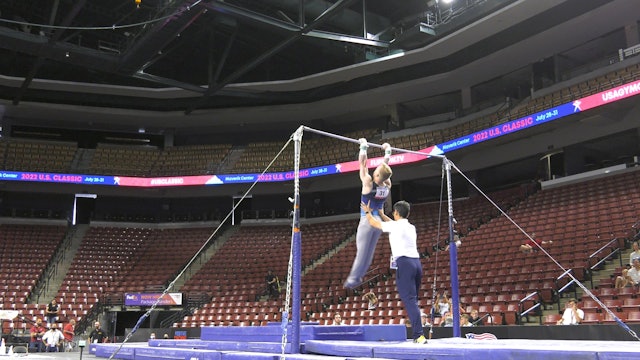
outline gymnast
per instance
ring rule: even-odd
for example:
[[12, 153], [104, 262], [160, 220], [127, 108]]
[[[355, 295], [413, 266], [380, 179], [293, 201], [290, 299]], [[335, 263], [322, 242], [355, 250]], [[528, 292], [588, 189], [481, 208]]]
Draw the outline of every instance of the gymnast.
[[[386, 200], [390, 194], [392, 169], [388, 165], [391, 155], [391, 147], [387, 142], [382, 145], [384, 151], [384, 160], [377, 166], [372, 175], [370, 175], [367, 166], [367, 154], [368, 144], [365, 138], [358, 139], [360, 143], [359, 160], [359, 175], [362, 183], [361, 202], [365, 204], [369, 204], [372, 210], [372, 215], [378, 219], [380, 219], [378, 212], [383, 207]], [[365, 274], [372, 262], [376, 246], [382, 231], [370, 225], [366, 217], [365, 212], [361, 210], [361, 216], [356, 235], [356, 242], [357, 252], [350, 272], [344, 284], [345, 288], [352, 289], [358, 286], [363, 282], [363, 278]]]

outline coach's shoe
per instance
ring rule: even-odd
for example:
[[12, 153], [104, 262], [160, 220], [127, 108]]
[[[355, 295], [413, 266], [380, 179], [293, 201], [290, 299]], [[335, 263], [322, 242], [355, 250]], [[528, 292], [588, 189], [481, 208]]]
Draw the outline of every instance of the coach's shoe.
[[426, 344], [427, 342], [427, 340], [424, 335], [422, 335], [416, 339], [413, 340], [414, 343], [421, 344]]

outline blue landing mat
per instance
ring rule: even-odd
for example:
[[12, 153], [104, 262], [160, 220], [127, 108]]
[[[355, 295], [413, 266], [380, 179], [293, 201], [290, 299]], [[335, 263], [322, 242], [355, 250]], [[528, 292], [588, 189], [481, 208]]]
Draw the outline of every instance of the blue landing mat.
[[409, 341], [399, 342], [381, 342], [377, 343], [349, 341], [321, 341], [311, 340], [305, 343], [306, 352], [335, 356], [356, 356], [373, 358], [414, 359], [436, 359], [459, 360], [479, 359], [506, 360], [516, 359], [539, 360], [616, 360], [640, 359], [640, 342], [602, 341], [541, 340], [489, 340], [485, 341], [459, 338], [431, 339], [428, 344], [418, 345]]
[[[300, 342], [303, 343], [309, 340], [342, 340], [365, 341], [401, 341], [406, 339], [406, 327], [403, 325], [373, 325], [339, 326], [300, 325]], [[282, 328], [278, 326], [236, 327], [205, 327], [201, 328], [201, 341], [232, 341], [255, 342], [267, 342], [280, 343], [282, 338]], [[286, 332], [291, 336], [291, 325]]]
[[[131, 343], [124, 346], [113, 358], [120, 359], [153, 360], [263, 360], [279, 360], [283, 359], [292, 360], [365, 360], [369, 358], [363, 358], [351, 356], [345, 357], [338, 356], [338, 357], [315, 354], [285, 354], [284, 357], [280, 355], [280, 351], [275, 353], [214, 350], [184, 349], [174, 349], [155, 347], [149, 347], [144, 343]], [[90, 353], [103, 358], [109, 358], [118, 348], [120, 344], [90, 344]], [[378, 358], [375, 360], [394, 360], [392, 359]]]
[[[471, 359], [524, 360], [605, 360], [640, 359], [640, 341], [532, 340], [513, 339], [495, 340], [483, 340], [460, 338], [431, 339], [428, 344], [418, 345], [406, 339], [406, 328], [402, 325], [327, 326], [313, 325], [303, 325], [300, 330], [301, 344], [300, 354], [285, 355], [285, 359], [315, 359], [342, 360], [359, 358], [364, 359], [429, 359], [466, 360]], [[223, 360], [280, 359], [282, 328], [278, 326], [262, 326], [258, 327], [206, 327], [201, 329], [202, 338], [185, 340], [156, 339], [145, 343], [128, 343], [113, 358], [125, 360]], [[89, 344], [89, 353], [101, 357], [109, 358], [120, 344]], [[291, 353], [290, 342], [285, 349], [285, 353]]]
[[[419, 345], [408, 341], [388, 341], [382, 342], [319, 340], [310, 340], [305, 343], [305, 354], [285, 354], [284, 359], [300, 360], [403, 359], [411, 360], [416, 359], [478, 360], [482, 359], [511, 360], [617, 360], [640, 359], [640, 342], [618, 341], [533, 340], [490, 340], [486, 341], [458, 338], [430, 340], [428, 344]], [[279, 347], [274, 353], [265, 349], [274, 349], [276, 344], [256, 343], [215, 342], [219, 349], [202, 349], [151, 347], [144, 343], [135, 343], [127, 344], [115, 355], [115, 359], [138, 360], [222, 360], [281, 359]], [[90, 353], [100, 357], [108, 358], [118, 348], [120, 344], [90, 344]], [[248, 350], [231, 350], [243, 348]]]

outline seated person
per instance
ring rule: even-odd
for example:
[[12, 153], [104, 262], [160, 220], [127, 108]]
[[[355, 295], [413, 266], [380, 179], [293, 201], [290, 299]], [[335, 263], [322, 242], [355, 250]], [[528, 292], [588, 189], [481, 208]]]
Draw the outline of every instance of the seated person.
[[436, 301], [434, 305], [435, 315], [437, 317], [443, 317], [449, 312], [450, 312], [452, 306], [451, 301], [446, 294], [447, 293], [443, 293], [439, 295], [438, 295]]
[[640, 258], [640, 248], [637, 240], [632, 243], [632, 247], [633, 251], [630, 253], [629, 258], [629, 265], [630, 267], [633, 266], [633, 259], [638, 258]]
[[371, 291], [370, 291], [363, 295], [364, 300], [367, 300], [368, 304], [368, 310], [373, 310], [376, 308], [378, 301], [378, 300], [375, 294]]
[[421, 314], [421, 318], [422, 326], [425, 327], [431, 326], [431, 323], [429, 321], [429, 315], [423, 312]]
[[524, 244], [520, 245], [520, 251], [526, 254], [531, 253], [535, 250], [539, 250], [538, 249], [539, 246], [553, 243], [552, 241], [543, 241], [539, 239], [536, 239], [536, 235], [537, 234], [533, 233], [531, 235], [531, 239], [527, 239], [527, 240]]
[[472, 325], [477, 326], [482, 326], [484, 325], [484, 321], [483, 319], [479, 317], [478, 310], [474, 308], [473, 308], [470, 313], [470, 319], [469, 319]]
[[460, 326], [463, 327], [469, 327], [474, 326], [470, 321], [470, 315], [466, 314], [461, 314], [460, 317]]
[[565, 310], [562, 316], [562, 318], [557, 321], [557, 325], [576, 325], [582, 322], [584, 315], [584, 311], [577, 307], [577, 301], [574, 299], [569, 299], [565, 305]]
[[340, 314], [335, 312], [332, 325], [344, 325], [344, 323]]
[[280, 294], [280, 284], [279, 280], [277, 276], [273, 274], [272, 270], [268, 270], [268, 273], [265, 279], [267, 286], [267, 294], [268, 294], [270, 298], [278, 298]]
[[452, 327], [453, 325], [453, 316], [451, 312], [447, 312], [443, 318], [443, 319], [441, 322], [441, 326], [444, 327]]
[[629, 286], [636, 286], [636, 287], [640, 285], [640, 258], [633, 258], [633, 266], [629, 269], [622, 269], [622, 275], [617, 277], [615, 283], [615, 288], [621, 288]]

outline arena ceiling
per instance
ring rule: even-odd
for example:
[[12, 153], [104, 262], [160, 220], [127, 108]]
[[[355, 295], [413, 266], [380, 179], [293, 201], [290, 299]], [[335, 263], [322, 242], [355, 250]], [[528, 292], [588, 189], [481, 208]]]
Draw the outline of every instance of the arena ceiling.
[[[434, 96], [504, 75], [506, 69], [516, 69], [536, 59], [517, 46], [536, 46], [540, 59], [573, 43], [601, 35], [637, 17], [631, 3], [621, 0], [455, 0], [446, 6], [443, 0], [260, 0], [141, 0], [138, 6], [135, 0], [59, 0], [47, 1], [3, 0], [0, 6], [0, 93], [7, 115], [26, 122], [45, 117], [62, 125], [75, 120], [101, 124], [132, 124], [149, 128], [281, 122], [296, 122], [309, 117], [338, 121], [389, 116], [400, 106], [407, 112], [419, 114], [422, 108], [452, 109], [451, 105]], [[568, 24], [576, 30], [571, 37], [565, 36]], [[545, 48], [540, 50], [540, 34], [545, 33]], [[336, 98], [350, 104], [333, 103]], [[511, 53], [492, 57], [509, 49]]]

